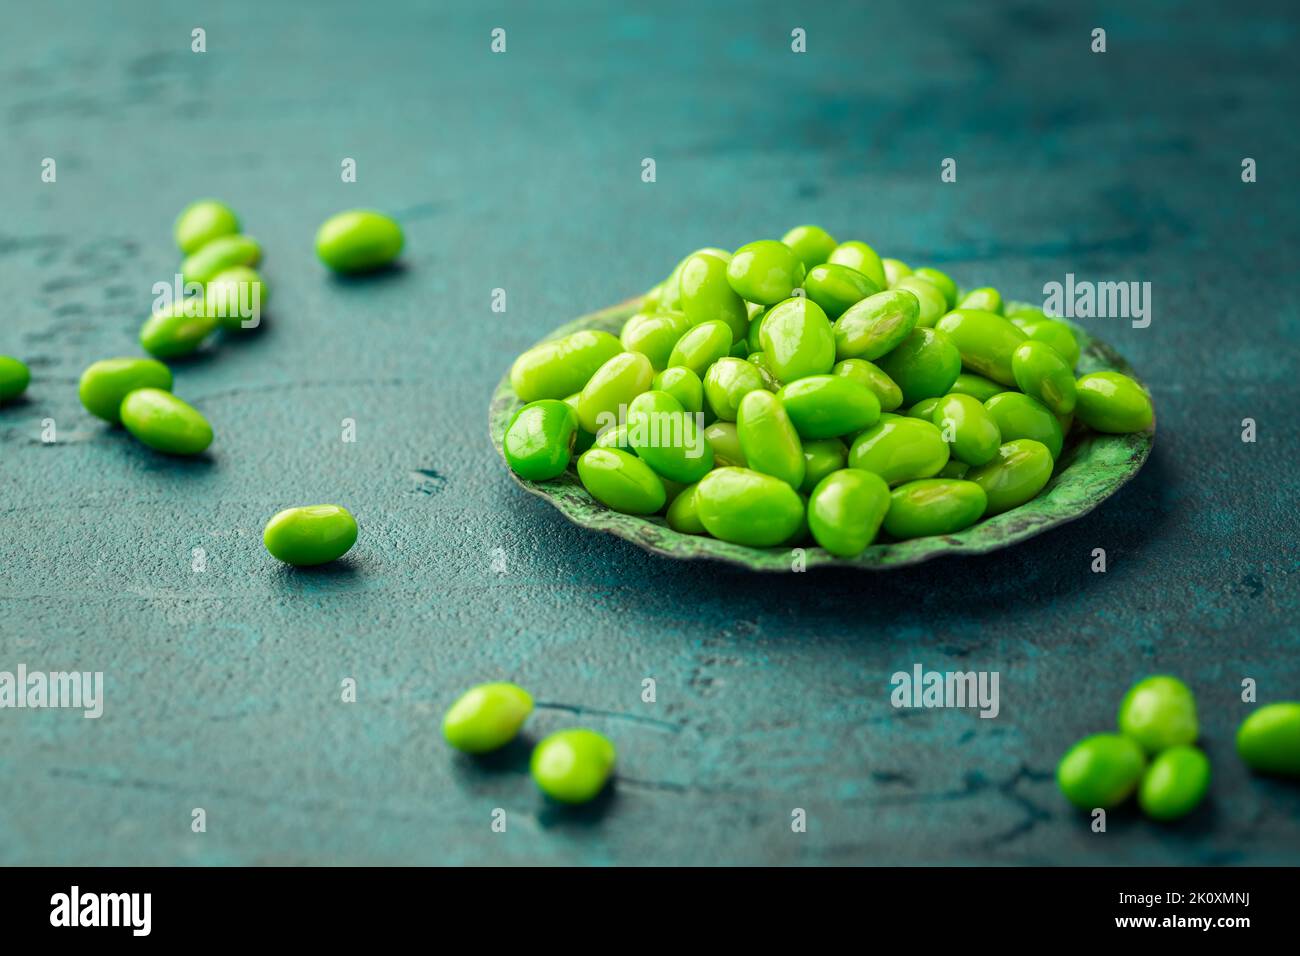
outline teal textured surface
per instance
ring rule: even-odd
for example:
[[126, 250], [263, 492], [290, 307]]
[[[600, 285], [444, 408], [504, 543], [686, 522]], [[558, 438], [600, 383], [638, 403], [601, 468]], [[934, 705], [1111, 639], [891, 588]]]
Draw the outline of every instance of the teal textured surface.
[[[0, 286], [6, 294], [0, 349], [32, 364], [27, 400], [0, 409], [0, 668], [104, 671], [104, 716], [93, 721], [67, 710], [0, 710], [0, 863], [1300, 863], [1300, 788], [1250, 776], [1232, 752], [1243, 678], [1257, 681], [1260, 702], [1300, 698], [1297, 646], [1297, 300], [1287, 289], [1297, 256], [1295, 12], [1282, 2], [1245, 7], [1001, 5], [826, 4], [798, 14], [780, 4], [418, 4], [137, 3], [112, 7], [59, 1], [9, 6], [0, 40]], [[832, 570], [780, 578], [658, 558], [610, 536], [585, 533], [508, 479], [484, 431], [484, 409], [514, 355], [564, 321], [645, 290], [691, 248], [776, 236], [808, 221], [913, 264], [937, 264], [963, 283], [1023, 291], [1066, 278], [1152, 282], [1153, 323], [1088, 319], [1150, 384], [1160, 419], [1157, 447], [1137, 478], [1090, 515], [1005, 551], [872, 575]], [[94, 359], [132, 353], [156, 283], [174, 274], [173, 217], [203, 195], [230, 202], [262, 245], [272, 297], [262, 330], [174, 364], [177, 393], [209, 417], [217, 438], [201, 460], [161, 458], [83, 411], [75, 397], [78, 374]], [[1213, 778], [1208, 804], [1174, 827], [1119, 810], [1097, 835], [1055, 790], [1054, 763], [1078, 737], [1108, 729], [1130, 683], [1153, 671], [1178, 674], [1196, 691]], [[527, 737], [582, 723], [611, 737], [620, 757], [611, 794], [578, 812], [546, 806], [528, 776], [526, 744], [480, 762], [452, 753], [439, 737], [441, 713], [470, 683], [515, 680], [539, 700]], [[372, 278], [336, 280], [313, 258], [312, 235], [332, 212], [362, 205], [392, 213], [407, 231], [401, 268]], [[313, 571], [283, 567], [261, 548], [262, 525], [283, 507], [330, 501], [354, 512], [361, 538], [343, 562]], [[1001, 714], [892, 708], [889, 675], [923, 667], [1000, 673]], [[1109, 52], [1088, 51], [1095, 25], [1108, 26]], [[789, 53], [791, 28], [807, 29], [808, 53]], [[507, 29], [507, 53], [491, 54], [489, 31]], [[939, 182], [944, 157], [958, 159], [958, 182]], [[1245, 156], [1259, 161], [1259, 182], [1240, 182]], [[206, 28], [208, 53], [189, 51], [194, 27]], [[1241, 442], [1242, 419], [1258, 422], [1259, 442]], [[344, 157], [357, 160], [357, 183], [340, 182]], [[57, 160], [57, 183], [41, 182], [43, 158]], [[807, 833], [791, 832], [793, 809], [808, 811]], [[1094, 548], [1107, 551], [1107, 573], [1091, 573]], [[656, 159], [657, 182], [641, 182], [643, 158]], [[493, 808], [508, 811], [507, 832], [492, 832]], [[655, 679], [657, 703], [642, 702], [643, 679]]]

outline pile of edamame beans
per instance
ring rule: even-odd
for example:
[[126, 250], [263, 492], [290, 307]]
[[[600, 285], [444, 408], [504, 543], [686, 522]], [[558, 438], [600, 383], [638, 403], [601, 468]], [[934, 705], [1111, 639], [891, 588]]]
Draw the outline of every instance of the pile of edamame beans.
[[[1201, 803], [1210, 785], [1210, 764], [1204, 753], [1195, 746], [1199, 733], [1195, 699], [1188, 685], [1173, 676], [1155, 675], [1137, 682], [1122, 699], [1117, 718], [1119, 733], [1099, 733], [1080, 740], [1062, 757], [1056, 772], [1059, 789], [1073, 805], [1084, 810], [1111, 809], [1120, 805], [1136, 792], [1139, 806], [1148, 817], [1160, 821], [1171, 821], [1188, 815]], [[1242, 722], [1236, 736], [1236, 748], [1244, 763], [1259, 773], [1300, 777], [1300, 702], [1281, 702], [1260, 707]]]
[[673, 530], [760, 548], [800, 545], [809, 538], [837, 557], [856, 557], [883, 532], [895, 540], [954, 533], [1032, 500], [1047, 485], [1071, 427], [1124, 434], [1151, 428], [1154, 410], [1144, 389], [1128, 376], [1108, 371], [1075, 376], [1080, 349], [1068, 325], [1027, 304], [1005, 303], [996, 288], [961, 291], [946, 273], [881, 257], [863, 241], [838, 242], [818, 226], [799, 226], [779, 240], [759, 240], [734, 251], [704, 248], [685, 257], [624, 325], [620, 337], [592, 329], [542, 343], [521, 355], [511, 367], [511, 384], [522, 405], [507, 427], [502, 447], [508, 464], [520, 477], [540, 482], [561, 476], [576, 459], [576, 473], [591, 496], [613, 510], [636, 515], [662, 515]]
[[[240, 219], [228, 205], [211, 199], [194, 202], [183, 210], [174, 224], [174, 238], [184, 258], [179, 269], [182, 293], [157, 307], [140, 329], [139, 343], [152, 357], [125, 356], [99, 360], [84, 370], [79, 383], [79, 399], [89, 413], [114, 425], [120, 424], [147, 447], [166, 454], [185, 456], [201, 454], [211, 445], [215, 433], [203, 414], [172, 393], [173, 373], [161, 359], [173, 360], [196, 352], [218, 329], [233, 336], [257, 325], [268, 288], [256, 269], [263, 255], [259, 242], [241, 232]], [[274, 557], [297, 566], [319, 565], [341, 557], [354, 545], [358, 534], [356, 520], [339, 505], [313, 505], [287, 509], [276, 514], [264, 528], [263, 544]], [[358, 274], [388, 267], [405, 245], [402, 230], [394, 220], [373, 210], [350, 210], [333, 216], [320, 227], [315, 242], [318, 258], [335, 273]], [[0, 355], [0, 404], [24, 393], [30, 381], [29, 367], [17, 359]]]

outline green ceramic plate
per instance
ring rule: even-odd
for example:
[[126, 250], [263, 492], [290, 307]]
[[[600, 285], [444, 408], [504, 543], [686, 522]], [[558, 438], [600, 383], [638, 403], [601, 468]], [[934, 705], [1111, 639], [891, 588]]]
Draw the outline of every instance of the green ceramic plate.
[[[956, 534], [874, 544], [854, 559], [837, 558], [812, 544], [805, 545], [804, 566], [849, 566], [875, 570], [902, 567], [947, 554], [980, 554], [1009, 546], [1088, 513], [1135, 475], [1147, 458], [1154, 441], [1154, 423], [1148, 431], [1126, 435], [1102, 435], [1076, 429], [1068, 436], [1053, 478], [1034, 500]], [[669, 528], [661, 516], [649, 518], [621, 514], [605, 508], [587, 493], [572, 470], [548, 482], [525, 481], [509, 472], [524, 489], [548, 500], [573, 522], [584, 527], [617, 535], [653, 552], [677, 559], [707, 558], [725, 561], [759, 571], [790, 571], [792, 566], [791, 548], [755, 549], [702, 536], [685, 535]], [[1117, 352], [1079, 326], [1070, 322], [1082, 350], [1077, 374], [1113, 369], [1136, 378], [1132, 368]], [[587, 329], [600, 329], [618, 335], [625, 320], [637, 311], [640, 297], [580, 318], [554, 331], [548, 339]], [[489, 410], [489, 436], [501, 455], [504, 432], [519, 403], [506, 375], [497, 387]]]

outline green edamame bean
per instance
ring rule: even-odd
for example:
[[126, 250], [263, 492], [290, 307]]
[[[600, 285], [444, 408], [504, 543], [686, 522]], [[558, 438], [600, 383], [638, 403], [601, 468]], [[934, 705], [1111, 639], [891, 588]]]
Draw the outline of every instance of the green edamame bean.
[[733, 290], [746, 300], [767, 305], [778, 303], [791, 296], [792, 291], [801, 284], [805, 276], [805, 265], [789, 246], [774, 240], [760, 240], [745, 245], [736, 250], [727, 266], [727, 278]]
[[942, 271], [929, 267], [922, 267], [913, 270], [913, 275], [925, 280], [931, 284], [941, 292], [945, 299], [945, 310], [953, 308], [957, 301], [957, 286], [954, 280]]
[[884, 527], [891, 536], [900, 540], [935, 535], [953, 534], [970, 526], [980, 519], [987, 505], [987, 496], [980, 486], [970, 481], [932, 478], [903, 483], [891, 492], [891, 502], [884, 520]]
[[1128, 690], [1120, 705], [1117, 718], [1119, 730], [1136, 741], [1149, 753], [1156, 753], [1171, 747], [1194, 743], [1199, 732], [1194, 697], [1187, 685], [1175, 677], [1164, 675], [1155, 675], [1141, 680]]
[[891, 258], [884, 258], [881, 260], [887, 288], [894, 288], [901, 279], [911, 275], [913, 271], [907, 264], [899, 260]]
[[689, 329], [678, 341], [669, 356], [668, 366], [686, 366], [702, 378], [710, 366], [719, 359], [729, 355], [733, 342], [730, 327], [724, 322], [717, 320], [704, 322]]
[[9, 356], [0, 355], [0, 404], [10, 401], [23, 393], [30, 382], [30, 370], [26, 364], [19, 359]]
[[805, 465], [805, 477], [798, 491], [805, 495], [811, 494], [821, 480], [831, 473], [846, 468], [848, 447], [838, 438], [828, 438], [802, 442]]
[[666, 521], [670, 528], [681, 533], [694, 535], [707, 533], [701, 521], [700, 522], [695, 492], [697, 485], [693, 484], [686, 487], [669, 505], [666, 512]]
[[692, 370], [683, 366], [671, 366], [657, 374], [652, 384], [652, 389], [666, 392], [674, 397], [686, 411], [693, 414], [702, 412], [704, 405], [704, 389], [700, 377]]
[[944, 479], [964, 479], [971, 466], [964, 462], [950, 458], [949, 462], [937, 473], [936, 477]]
[[937, 400], [930, 419], [939, 429], [949, 443], [952, 457], [973, 466], [985, 465], [996, 457], [1001, 444], [1001, 434], [995, 421], [981, 402], [972, 396], [960, 394], [949, 394]]
[[392, 218], [373, 210], [358, 209], [341, 212], [331, 217], [322, 224], [314, 238], [317, 257], [334, 272], [350, 274], [372, 271], [390, 265], [403, 250], [404, 238], [402, 229]]
[[578, 804], [587, 802], [597, 796], [607, 783], [616, 761], [616, 751], [613, 744], [603, 736], [588, 729], [566, 729], [547, 736], [534, 749], [530, 762], [530, 772], [539, 788], [550, 798], [566, 804]]
[[260, 323], [261, 310], [266, 304], [269, 293], [267, 285], [258, 272], [247, 266], [236, 266], [219, 272], [205, 287], [202, 302], [205, 314], [217, 318], [222, 328], [233, 331], [256, 328]]
[[1239, 756], [1253, 770], [1264, 773], [1300, 777], [1300, 702], [1280, 702], [1261, 707], [1245, 719], [1239, 727], [1235, 741]]
[[1003, 392], [985, 401], [985, 407], [993, 418], [999, 429], [1003, 442], [1019, 439], [1031, 439], [1046, 445], [1054, 460], [1058, 458], [1063, 447], [1064, 433], [1060, 422], [1047, 407], [1037, 400], [1018, 392]]
[[79, 381], [79, 397], [83, 405], [91, 414], [108, 422], [119, 423], [121, 402], [129, 392], [141, 388], [154, 388], [169, 392], [173, 386], [173, 374], [167, 366], [153, 359], [130, 357], [121, 357], [97, 361], [86, 368]]
[[697, 485], [695, 495], [699, 518], [706, 530], [720, 540], [755, 547], [769, 547], [782, 544], [798, 531], [804, 518], [804, 503], [789, 483], [778, 478], [746, 468], [722, 467], [709, 472]]
[[616, 424], [625, 416], [620, 413], [636, 396], [650, 389], [655, 373], [651, 362], [645, 355], [635, 352], [622, 352], [612, 357], [597, 370], [581, 391], [577, 409], [578, 421], [585, 430], [598, 435], [602, 429]]
[[830, 320], [838, 318], [850, 307], [865, 298], [881, 291], [881, 287], [862, 274], [846, 266], [829, 263], [813, 266], [803, 283], [807, 297], [818, 304]]
[[883, 412], [893, 411], [901, 406], [903, 399], [901, 390], [892, 379], [873, 363], [865, 359], [853, 358], [838, 362], [832, 369], [832, 374], [848, 377], [866, 386], [876, 395]]
[[869, 388], [850, 377], [825, 374], [804, 377], [782, 387], [778, 396], [801, 439], [819, 439], [836, 437], [867, 428], [878, 421], [881, 411], [879, 400]]
[[733, 466], [738, 467], [746, 467], [747, 463], [735, 423], [729, 422], [715, 422], [705, 428], [704, 435], [714, 453], [715, 465], [719, 467]]
[[1042, 443], [1028, 439], [1016, 439], [1002, 444], [994, 460], [980, 467], [972, 467], [965, 479], [980, 484], [989, 498], [984, 516], [990, 517], [1019, 506], [1035, 497], [1051, 478], [1054, 461], [1049, 449]]
[[731, 330], [733, 341], [743, 341], [748, 334], [749, 318], [745, 302], [728, 282], [728, 262], [710, 254], [697, 254], [690, 257], [682, 268], [680, 279], [682, 310], [691, 325], [697, 325], [703, 322], [717, 320], [725, 322]]
[[579, 456], [577, 469], [582, 484], [594, 498], [612, 510], [630, 514], [648, 515], [657, 513], [666, 503], [666, 490], [661, 479], [646, 462], [632, 454], [620, 450], [594, 447]]
[[216, 200], [201, 200], [188, 205], [179, 215], [174, 225], [174, 238], [183, 254], [189, 255], [216, 238], [239, 233], [240, 226], [238, 216], [226, 205]]
[[236, 234], [219, 236], [207, 242], [185, 258], [180, 267], [184, 282], [205, 285], [223, 271], [238, 266], [256, 267], [261, 259], [261, 248], [256, 240], [246, 235]]
[[1210, 779], [1210, 764], [1203, 752], [1193, 746], [1181, 745], [1165, 750], [1154, 757], [1142, 778], [1138, 793], [1138, 803], [1147, 816], [1160, 821], [1169, 821], [1183, 817], [1190, 813], [1200, 804], [1208, 790]]
[[826, 230], [814, 225], [795, 226], [782, 237], [781, 242], [788, 246], [800, 260], [809, 273], [815, 266], [825, 263], [836, 247], [836, 241]]
[[515, 684], [504, 682], [495, 682], [477, 685], [467, 690], [453, 703], [444, 716], [442, 727], [443, 736], [452, 747], [465, 753], [480, 754], [498, 750], [514, 739], [533, 708], [533, 698], [528, 692]]
[[674, 397], [666, 392], [652, 390], [639, 395], [631, 402], [628, 412], [628, 436], [633, 449], [661, 478], [685, 484], [697, 482], [714, 467], [713, 450], [697, 426], [695, 416], [688, 414]]
[[948, 394], [963, 394], [973, 396], [981, 402], [985, 402], [1006, 390], [1003, 385], [976, 374], [963, 372], [959, 375], [957, 379], [949, 390]]
[[1140, 385], [1130, 377], [1113, 371], [1101, 371], [1085, 375], [1077, 380], [1077, 400], [1074, 411], [1075, 417], [1093, 430], [1106, 433], [1121, 434], [1141, 431], [1151, 426], [1153, 419], [1153, 408], [1149, 397]]
[[921, 419], [933, 423], [933, 414], [935, 409], [941, 400], [943, 396], [937, 396], [922, 400], [906, 410], [906, 416], [908, 417]]
[[595, 372], [611, 358], [623, 351], [621, 342], [608, 332], [585, 330], [541, 343], [521, 354], [511, 366], [511, 384], [521, 402], [527, 403], [540, 399], [562, 399], [583, 389]]
[[966, 369], [1011, 387], [1016, 384], [1011, 366], [1012, 356], [1016, 348], [1027, 340], [1025, 334], [1000, 315], [985, 311], [964, 309], [950, 312], [937, 322], [935, 328], [947, 335], [960, 353], [962, 364]]
[[771, 307], [759, 306], [757, 312], [751, 313], [746, 340], [747, 349], [750, 354], [761, 350], [761, 329], [763, 320]]
[[624, 351], [645, 354], [654, 369], [661, 370], [667, 367], [668, 360], [676, 344], [691, 326], [684, 313], [675, 312], [650, 315], [634, 315], [625, 324], [619, 337]]
[[218, 321], [216, 317], [208, 315], [201, 298], [195, 297], [174, 301], [168, 306], [151, 314], [141, 327], [139, 335], [140, 345], [149, 353], [160, 358], [170, 358], [179, 357], [194, 352], [215, 331]]
[[503, 450], [508, 465], [517, 475], [528, 480], [541, 481], [550, 479], [562, 474], [569, 465], [578, 430], [576, 411], [565, 402], [551, 399], [534, 402], [524, 406], [515, 413], [508, 426], [503, 441]]
[[836, 359], [836, 344], [830, 323], [821, 307], [803, 297], [795, 297], [783, 301], [768, 312], [761, 325], [760, 341], [768, 362], [779, 380], [788, 383], [805, 376], [830, 372]]
[[796, 489], [802, 484], [806, 472], [800, 438], [782, 402], [772, 393], [763, 390], [749, 392], [741, 402], [736, 423], [738, 437], [749, 469], [774, 476]]
[[331, 504], [287, 508], [273, 516], [265, 527], [263, 536], [264, 546], [272, 556], [286, 563], [297, 566], [313, 566], [323, 564], [340, 558], [352, 548], [358, 536], [358, 528], [355, 519], [344, 507]]
[[1044, 342], [1029, 340], [1018, 346], [1012, 355], [1012, 370], [1016, 383], [1024, 393], [1039, 400], [1058, 416], [1072, 414], [1078, 396], [1072, 369], [1056, 350]]
[[1077, 365], [1081, 350], [1071, 328], [1065, 322], [1045, 317], [1031, 320], [1012, 321], [1033, 341], [1042, 341], [1054, 348], [1072, 370]]
[[1065, 754], [1058, 765], [1056, 775], [1059, 788], [1069, 801], [1080, 809], [1112, 808], [1124, 802], [1137, 787], [1145, 767], [1145, 755], [1136, 742], [1120, 734], [1096, 734], [1079, 741]]
[[930, 422], [908, 417], [889, 417], [864, 431], [853, 441], [849, 454], [848, 463], [850, 468], [857, 468], [877, 474], [891, 486], [914, 480], [933, 476], [942, 469], [949, 459], [949, 447], [938, 429]]
[[873, 473], [856, 469], [842, 469], [829, 474], [818, 483], [810, 496], [807, 508], [808, 525], [815, 541], [828, 552], [840, 557], [855, 557], [872, 543], [890, 506], [889, 488], [881, 477]]
[[828, 263], [846, 266], [864, 275], [880, 289], [885, 289], [887, 284], [881, 259], [872, 247], [861, 241], [850, 241], [839, 244], [828, 257]]
[[715, 362], [708, 370], [704, 379], [704, 392], [709, 405], [720, 420], [735, 421], [741, 400], [750, 392], [766, 388], [763, 377], [757, 366], [745, 360], [733, 357], [724, 357]]
[[210, 425], [201, 413], [169, 392], [158, 388], [146, 387], [132, 390], [123, 397], [119, 410], [120, 421], [131, 434], [147, 446], [161, 452], [176, 455], [192, 455], [201, 453], [211, 444], [213, 433]]
[[631, 452], [635, 452], [631, 443], [629, 426], [624, 423], [616, 426], [608, 427], [602, 430], [596, 437], [592, 447], [616, 449]]
[[686, 264], [693, 256], [702, 254], [711, 255], [724, 261], [729, 261], [731, 257], [731, 252], [715, 247], [705, 247], [694, 251], [681, 259], [670, 274], [660, 285], [657, 306], [659, 310], [681, 311], [681, 296], [680, 279], [681, 273]]
[[934, 329], [917, 327], [897, 346], [876, 363], [901, 389], [904, 404], [912, 405], [926, 398], [942, 396], [951, 388], [961, 371], [962, 359], [957, 348], [944, 333]]
[[983, 287], [968, 291], [957, 305], [958, 309], [979, 310], [1003, 315], [1003, 304], [1001, 295], [997, 289], [990, 287]]
[[898, 289], [875, 293], [849, 307], [836, 321], [833, 328], [835, 356], [838, 360], [853, 358], [876, 360], [898, 347], [916, 327], [919, 305], [915, 295], [906, 290]]
[[899, 291], [908, 291], [918, 299], [918, 316], [916, 326], [925, 328], [932, 327], [949, 309], [942, 292], [932, 283], [918, 276], [910, 276], [901, 278], [893, 288]]
[[747, 361], [754, 365], [759, 371], [763, 379], [765, 389], [775, 392], [780, 389], [781, 383], [771, 366], [766, 353], [760, 350], [752, 353], [747, 357]]

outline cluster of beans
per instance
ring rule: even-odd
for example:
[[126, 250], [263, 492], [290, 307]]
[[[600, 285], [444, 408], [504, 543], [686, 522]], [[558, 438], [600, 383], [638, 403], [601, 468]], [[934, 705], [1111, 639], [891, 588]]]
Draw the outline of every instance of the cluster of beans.
[[[148, 448], [170, 455], [197, 455], [209, 448], [214, 436], [210, 423], [198, 410], [172, 394], [173, 371], [159, 359], [174, 359], [195, 352], [218, 328], [235, 334], [244, 328], [247, 308], [266, 302], [266, 284], [255, 269], [262, 257], [258, 241], [240, 233], [239, 217], [226, 205], [210, 199], [188, 205], [175, 222], [174, 237], [184, 257], [180, 269], [183, 282], [200, 290], [153, 312], [138, 334], [141, 347], [153, 357], [126, 356], [99, 360], [84, 370], [79, 383], [79, 399], [88, 412], [108, 422], [122, 425]], [[294, 565], [315, 565], [338, 559], [354, 545], [358, 532], [354, 517], [339, 505], [315, 505], [282, 510], [267, 523], [262, 540], [274, 557]], [[400, 226], [388, 217], [370, 210], [354, 210], [337, 214], [322, 225], [315, 238], [318, 257], [336, 273], [355, 274], [386, 267], [400, 254], [404, 240]], [[0, 355], [0, 402], [22, 393], [30, 378], [25, 364]]]
[[[1064, 755], [1057, 768], [1058, 786], [1070, 802], [1081, 809], [1110, 809], [1123, 803], [1136, 791], [1140, 809], [1153, 820], [1168, 821], [1188, 815], [1200, 804], [1208, 789], [1211, 771], [1207, 757], [1195, 744], [1199, 733], [1195, 700], [1189, 687], [1177, 678], [1160, 675], [1139, 680], [1125, 695], [1118, 710], [1118, 733], [1095, 734], [1078, 742]], [[1265, 773], [1300, 776], [1300, 703], [1286, 702], [1261, 707], [1242, 722], [1236, 737], [1237, 752], [1250, 768]]]
[[[599, 794], [612, 773], [616, 758], [616, 748], [606, 737], [588, 729], [570, 728], [548, 735], [535, 746], [530, 761], [531, 774], [541, 790], [556, 801], [572, 804], [586, 803]], [[499, 750], [515, 738], [533, 708], [533, 699], [527, 691], [511, 683], [489, 683], [472, 687], [458, 698], [447, 711], [443, 723], [443, 734], [449, 745], [463, 752], [477, 755]]]
[[799, 544], [810, 536], [832, 554], [851, 558], [873, 542], [881, 528], [895, 540], [953, 533], [1030, 501], [1047, 484], [1073, 423], [1106, 433], [1128, 433], [1151, 427], [1151, 401], [1137, 382], [1113, 371], [1074, 376], [1080, 348], [1067, 325], [1026, 304], [1006, 303], [993, 287], [960, 291], [949, 275], [880, 257], [862, 241], [837, 242], [821, 228], [801, 225], [778, 241], [755, 241], [733, 252], [708, 247], [690, 254], [650, 293], [619, 336], [588, 330], [537, 345], [514, 361], [510, 383], [522, 403], [503, 438], [506, 461], [521, 478], [540, 481], [560, 476], [577, 453], [576, 474], [593, 497], [616, 511], [641, 515], [664, 513], [670, 528], [756, 547]]

